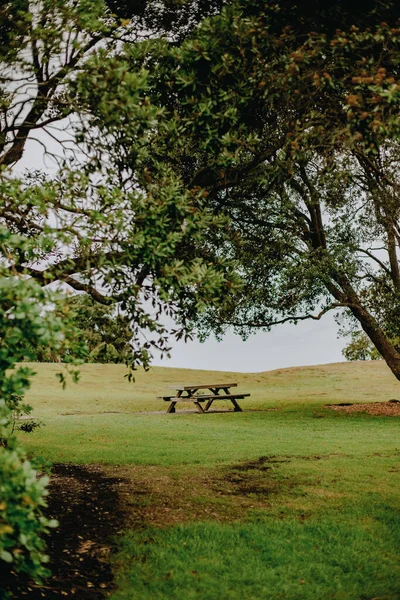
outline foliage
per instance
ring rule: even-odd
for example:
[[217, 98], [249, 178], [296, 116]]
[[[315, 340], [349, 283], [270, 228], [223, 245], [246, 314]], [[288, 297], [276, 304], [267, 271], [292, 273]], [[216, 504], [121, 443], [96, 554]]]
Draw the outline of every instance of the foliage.
[[78, 337], [88, 349], [88, 362], [95, 362], [106, 363], [110, 362], [117, 363], [128, 362], [131, 351], [130, 340], [132, 336], [132, 330], [129, 318], [116, 307], [100, 305], [89, 296], [81, 295], [71, 299], [72, 319], [78, 331]]
[[345, 347], [342, 352], [343, 356], [349, 361], [360, 360], [380, 360], [381, 357], [372, 344], [368, 337], [362, 332], [356, 331], [351, 334], [351, 340]]
[[190, 34], [194, 27], [206, 17], [219, 11], [225, 1], [221, 0], [162, 0], [157, 2], [146, 0], [106, 0], [106, 3], [110, 10], [122, 19], [129, 20], [135, 17], [139, 17], [142, 23], [144, 29], [156, 30], [158, 32], [168, 32], [168, 37], [176, 41], [184, 39]]
[[[42, 425], [42, 422], [37, 420], [28, 418], [32, 411], [32, 406], [24, 403], [24, 397], [18, 394], [10, 394], [7, 403], [7, 408], [11, 413], [10, 417], [11, 430], [11, 434], [13, 434], [15, 430], [22, 431], [29, 433], [33, 431]], [[2, 438], [0, 435], [0, 445], [8, 446], [8, 442], [9, 432], [6, 431], [6, 435]], [[21, 424], [21, 417], [24, 417], [24, 420]]]
[[[132, 329], [129, 318], [115, 305], [105, 305], [97, 303], [93, 298], [85, 294], [81, 294], [64, 298], [62, 302], [54, 308], [55, 313], [62, 316], [66, 303], [68, 307], [68, 317], [75, 327], [75, 341], [86, 348], [86, 352], [82, 357], [83, 362], [118, 363], [124, 363], [129, 362], [131, 351], [130, 341], [132, 337]], [[21, 345], [25, 348], [27, 361], [44, 362], [68, 362], [74, 345], [72, 341], [69, 347], [63, 347], [57, 353], [47, 346], [29, 345], [23, 340]]]
[[[16, 416], [30, 411], [30, 407], [23, 403], [24, 394], [29, 386], [29, 381], [34, 373], [30, 366], [19, 364], [26, 354], [21, 344], [23, 340], [32, 346], [40, 344], [56, 351], [69, 345], [69, 339], [73, 337], [68, 321], [49, 309], [58, 298], [54, 293], [45, 289], [33, 280], [24, 277], [15, 272], [10, 277], [7, 262], [0, 263], [0, 455], [0, 570], [1, 574], [0, 595], [5, 596], [12, 574], [24, 574], [39, 581], [46, 574], [43, 535], [56, 522], [46, 519], [43, 514], [48, 477], [37, 478], [38, 472], [29, 460], [13, 434]], [[26, 238], [3, 229], [0, 233], [0, 245], [4, 256], [11, 257], [16, 253], [25, 251], [29, 242]], [[69, 363], [79, 359], [81, 348], [76, 342]]]
[[155, 47], [131, 54], [133, 68], [146, 64], [152, 67], [148, 82], [150, 99], [164, 109], [175, 126], [175, 134], [159, 135], [151, 158], [166, 161], [180, 171], [188, 189], [198, 186], [207, 198], [208, 209], [227, 218], [226, 228], [209, 229], [207, 242], [196, 246], [197, 253], [215, 251], [236, 261], [245, 284], [239, 291], [226, 294], [222, 303], [214, 305], [200, 321], [205, 336], [212, 330], [221, 336], [229, 326], [245, 336], [256, 328], [270, 329], [274, 324], [310, 318], [319, 320], [328, 310], [339, 310], [356, 320], [397, 377], [400, 378], [400, 356], [390, 340], [398, 335], [400, 275], [398, 260], [400, 238], [398, 185], [399, 161], [399, 31], [395, 1], [366, 3], [364, 11], [345, 7], [343, 2], [313, 4], [312, 12], [290, 2], [266, 4], [257, 0], [237, 0], [224, 7], [220, 14], [204, 21], [191, 38], [172, 48]]
[[[140, 15], [133, 15], [129, 23], [108, 11], [101, 0], [72, 2], [43, 0], [30, 2], [29, 9], [11, 22], [10, 39], [2, 58], [5, 68], [0, 85], [3, 101], [0, 107], [0, 165], [1, 222], [10, 232], [27, 236], [27, 246], [9, 259], [9, 272], [18, 272], [44, 286], [57, 283], [88, 294], [96, 301], [106, 306], [119, 302], [133, 324], [133, 350], [129, 360], [133, 368], [141, 362], [147, 367], [154, 347], [163, 352], [169, 351], [167, 320], [172, 317], [179, 325], [174, 332], [178, 337], [190, 333], [190, 319], [209, 302], [225, 292], [232, 279], [228, 263], [211, 251], [206, 258], [183, 251], [202, 237], [205, 231], [220, 224], [220, 218], [200, 208], [203, 200], [196, 189], [188, 189], [174, 168], [151, 158], [154, 141], [161, 129], [165, 135], [175, 126], [164, 119], [164, 110], [152, 104], [147, 96], [149, 72], [145, 65], [135, 70], [130, 69], [123, 46], [124, 41], [132, 54], [141, 53], [152, 30], [144, 32]], [[11, 171], [34, 141], [53, 159], [53, 172], [47, 178], [40, 172], [22, 173]], [[17, 9], [18, 1], [6, 4], [10, 10]], [[7, 52], [15, 40], [15, 51]], [[2, 16], [7, 23], [8, 8]]]
[[[49, 478], [43, 474], [38, 479], [38, 471], [28, 459], [20, 446], [13, 437], [6, 448], [0, 446], [0, 570], [1, 577], [0, 592], [1, 598], [5, 597], [6, 589], [13, 573], [34, 578], [37, 582], [50, 573], [45, 566], [47, 559], [43, 535], [57, 525], [56, 521], [49, 519], [43, 515], [43, 509], [46, 505], [47, 486]], [[1, 436], [5, 435], [4, 424], [7, 418], [7, 411], [3, 400], [0, 409], [2, 425]]]

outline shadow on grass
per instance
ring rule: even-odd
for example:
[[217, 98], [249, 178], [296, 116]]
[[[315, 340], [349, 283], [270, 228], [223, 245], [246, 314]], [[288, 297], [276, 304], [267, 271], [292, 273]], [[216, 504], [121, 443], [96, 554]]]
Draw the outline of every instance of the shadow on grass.
[[100, 466], [67, 465], [59, 464], [53, 466], [47, 514], [59, 520], [59, 527], [51, 532], [47, 540], [47, 552], [50, 557], [49, 567], [52, 573], [51, 577], [41, 587], [23, 580], [20, 574], [13, 582], [13, 598], [28, 600], [74, 598], [81, 600], [102, 600], [108, 590], [112, 589], [112, 574], [109, 564], [113, 538], [124, 526], [125, 517], [119, 499], [118, 486], [123, 484], [123, 479], [107, 476]]

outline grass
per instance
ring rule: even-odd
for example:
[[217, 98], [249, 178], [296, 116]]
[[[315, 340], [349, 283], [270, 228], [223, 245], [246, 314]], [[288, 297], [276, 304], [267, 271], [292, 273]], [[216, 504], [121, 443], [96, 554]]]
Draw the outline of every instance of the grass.
[[370, 530], [359, 526], [349, 528], [345, 518], [336, 516], [304, 523], [291, 519], [282, 522], [248, 523], [222, 527], [214, 523], [198, 523], [140, 534], [131, 534], [124, 539], [123, 558], [132, 565], [129, 573], [124, 575], [120, 582], [121, 591], [113, 594], [113, 600], [140, 599], [164, 599], [203, 598], [208, 600], [245, 598], [249, 599], [284, 598], [288, 600], [326, 598], [348, 599], [359, 598], [392, 598], [387, 589], [399, 592], [398, 577], [398, 542], [394, 533], [386, 524], [385, 531], [387, 537], [383, 543], [379, 537], [382, 532], [382, 524]]
[[[125, 501], [130, 513], [131, 530], [123, 537], [115, 568], [118, 574], [118, 588], [111, 600], [164, 599], [321, 599], [400, 600], [399, 527], [400, 440], [398, 418], [339, 413], [323, 408], [326, 403], [385, 401], [399, 396], [399, 385], [382, 362], [368, 363], [349, 363], [273, 371], [259, 374], [218, 373], [154, 368], [148, 373], [138, 373], [134, 386], [123, 379], [124, 368], [117, 365], [84, 365], [80, 385], [69, 384], [63, 392], [54, 377], [59, 365], [37, 365], [38, 374], [28, 397], [37, 418], [43, 419], [47, 425], [30, 435], [23, 435], [27, 448], [55, 462], [102, 463], [105, 470], [122, 475], [128, 481]], [[243, 413], [196, 414], [191, 403], [181, 414], [165, 414], [166, 404], [156, 399], [171, 383], [216, 380], [237, 380], [241, 391], [252, 393], [250, 398], [242, 401]]]
[[328, 455], [338, 453], [361, 457], [370, 456], [375, 452], [391, 452], [400, 448], [400, 441], [397, 436], [398, 424], [396, 419], [355, 416], [338, 417], [333, 411], [322, 418], [315, 418], [304, 409], [287, 413], [256, 413], [199, 415], [195, 414], [173, 415], [92, 415], [47, 417], [44, 428], [26, 438], [26, 446], [31, 450], [55, 462], [159, 465], [163, 466], [201, 464], [211, 465], [233, 461], [252, 459], [262, 455], [293, 455], [323, 454]]

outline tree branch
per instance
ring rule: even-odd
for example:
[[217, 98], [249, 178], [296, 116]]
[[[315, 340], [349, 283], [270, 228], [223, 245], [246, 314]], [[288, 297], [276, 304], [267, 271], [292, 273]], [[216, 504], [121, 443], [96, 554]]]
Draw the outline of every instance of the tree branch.
[[229, 325], [239, 327], [255, 327], [270, 328], [270, 327], [288, 322], [294, 322], [306, 320], [320, 320], [322, 316], [331, 310], [338, 308], [349, 308], [353, 305], [350, 303], [333, 303], [325, 308], [315, 315], [310, 314], [304, 315], [295, 315], [289, 316], [279, 320], [274, 321], [243, 323], [232, 321], [225, 321], [223, 322]]
[[390, 269], [388, 269], [384, 263], [370, 252], [368, 250], [361, 248], [355, 248], [356, 251], [363, 253], [376, 262], [383, 269], [385, 273], [391, 277], [391, 273]]
[[191, 188], [198, 186], [205, 187], [211, 187], [214, 191], [224, 189], [238, 183], [241, 176], [252, 171], [255, 167], [272, 158], [281, 147], [284, 140], [284, 138], [280, 138], [275, 145], [269, 147], [259, 154], [256, 155], [253, 160], [250, 161], [243, 166], [227, 169], [223, 176], [217, 181], [215, 175], [210, 167], [203, 167], [194, 175], [188, 187]]
[[[0, 158], [0, 163], [9, 166], [15, 163], [22, 157], [27, 139], [32, 129], [42, 126], [38, 121], [44, 116], [49, 103], [53, 98], [56, 90], [58, 86], [78, 64], [85, 54], [89, 51], [102, 39], [101, 36], [95, 36], [63, 65], [53, 76], [46, 80], [43, 77], [43, 70], [38, 57], [35, 53], [35, 46], [32, 47], [36, 81], [37, 85], [37, 93], [36, 97], [32, 98], [33, 104], [27, 116], [19, 127], [11, 146]], [[62, 117], [67, 116], [63, 113]]]
[[78, 272], [85, 270], [89, 267], [94, 268], [98, 265], [99, 261], [109, 261], [115, 258], [121, 258], [125, 254], [122, 252], [112, 252], [95, 254], [91, 256], [71, 257], [63, 260], [54, 265], [42, 270], [35, 269], [25, 266], [20, 269], [26, 271], [33, 277], [46, 285], [54, 281], [61, 280], [65, 280], [65, 278]]
[[70, 276], [66, 276], [59, 279], [69, 285], [77, 291], [85, 292], [89, 295], [96, 301], [104, 305], [110, 305], [117, 301], [113, 298], [105, 295], [101, 293], [95, 288], [92, 285], [83, 283]]

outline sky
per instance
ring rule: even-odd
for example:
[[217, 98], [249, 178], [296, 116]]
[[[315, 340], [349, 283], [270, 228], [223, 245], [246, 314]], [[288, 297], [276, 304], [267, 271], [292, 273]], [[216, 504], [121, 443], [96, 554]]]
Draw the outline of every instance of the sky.
[[319, 321], [303, 321], [296, 325], [286, 324], [275, 327], [271, 332], [258, 332], [243, 343], [240, 337], [230, 333], [220, 342], [210, 337], [204, 344], [196, 341], [186, 343], [182, 342], [174, 343], [170, 359], [155, 360], [153, 364], [159, 366], [208, 370], [242, 372], [259, 372], [288, 367], [322, 364], [345, 361], [341, 352], [346, 342], [343, 338], [337, 339], [337, 326], [332, 315], [327, 314]]
[[[172, 346], [171, 359], [154, 357], [153, 366], [222, 371], [245, 372], [260, 372], [287, 367], [323, 364], [344, 361], [341, 352], [347, 340], [337, 338], [337, 326], [332, 315], [328, 313], [319, 321], [302, 321], [295, 325], [289, 323], [277, 326], [270, 332], [257, 332], [244, 342], [240, 337], [231, 333], [226, 335], [220, 343], [213, 336], [203, 343], [196, 341], [186, 342], [173, 342]], [[32, 142], [27, 144], [23, 158], [18, 164], [18, 171], [22, 172], [25, 168], [34, 169], [43, 169], [50, 173], [55, 169], [48, 158], [45, 162], [39, 144]], [[43, 139], [48, 146], [52, 145], [50, 141]]]

